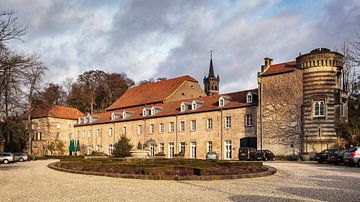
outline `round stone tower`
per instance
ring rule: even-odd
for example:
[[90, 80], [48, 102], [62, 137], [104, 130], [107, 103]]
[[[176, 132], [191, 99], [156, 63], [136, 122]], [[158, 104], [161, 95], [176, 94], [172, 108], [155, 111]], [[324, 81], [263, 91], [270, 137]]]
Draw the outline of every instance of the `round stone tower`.
[[303, 71], [303, 108], [302, 108], [304, 143], [303, 148], [305, 152], [320, 151], [324, 149], [336, 147], [336, 144], [339, 136], [339, 122], [341, 114], [343, 114], [341, 106], [341, 91], [340, 82], [342, 69], [344, 62], [344, 56], [341, 54], [325, 48], [319, 48], [313, 50], [309, 53], [300, 56], [296, 58], [297, 68], [302, 69]]

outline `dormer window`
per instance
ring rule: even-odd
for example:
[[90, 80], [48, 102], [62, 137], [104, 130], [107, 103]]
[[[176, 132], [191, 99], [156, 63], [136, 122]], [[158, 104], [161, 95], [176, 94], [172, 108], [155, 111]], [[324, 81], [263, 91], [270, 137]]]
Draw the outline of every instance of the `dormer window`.
[[181, 112], [184, 112], [185, 111], [185, 107], [186, 107], [184, 103], [182, 103], [180, 109]]
[[205, 103], [203, 101], [195, 100], [192, 102], [192, 106], [191, 104], [192, 108], [190, 109], [195, 110], [203, 105]]
[[152, 115], [152, 109], [150, 108], [144, 108], [143, 110], [143, 114], [141, 115], [145, 116]]
[[149, 115], [154, 115], [161, 111], [163, 108], [161, 107], [153, 106], [151, 109], [151, 114]]
[[123, 111], [122, 114], [122, 118], [125, 119], [129, 117], [135, 113], [131, 111]]
[[187, 102], [182, 102], [180, 106], [180, 110], [181, 112], [185, 112], [187, 110], [191, 110], [192, 108], [192, 104]]
[[146, 116], [147, 115], [147, 111], [145, 107], [143, 110], [142, 116]]
[[111, 115], [111, 117], [110, 117], [112, 121], [117, 120], [115, 119], [121, 118], [124, 116], [120, 113], [113, 112]]
[[224, 106], [224, 99], [221, 97], [219, 100], [219, 106]]
[[253, 101], [253, 96], [251, 92], [248, 92], [247, 96], [246, 99], [247, 97], [246, 102], [248, 103], [252, 103]]
[[229, 102], [230, 101], [230, 97], [225, 96], [221, 96], [219, 99], [219, 107], [222, 107], [226, 105], [228, 101]]

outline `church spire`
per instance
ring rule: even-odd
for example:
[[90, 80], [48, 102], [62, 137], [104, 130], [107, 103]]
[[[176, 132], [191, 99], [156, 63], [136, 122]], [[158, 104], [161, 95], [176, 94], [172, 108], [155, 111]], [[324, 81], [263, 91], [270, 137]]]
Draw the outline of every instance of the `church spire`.
[[220, 77], [218, 76], [216, 77], [214, 73], [214, 70], [212, 58], [212, 51], [210, 51], [210, 61], [208, 77], [204, 77], [204, 91], [208, 96], [211, 95], [215, 95], [219, 93], [219, 87]]
[[215, 77], [213, 65], [212, 58], [212, 49], [210, 52], [210, 59], [209, 72], [208, 77]]

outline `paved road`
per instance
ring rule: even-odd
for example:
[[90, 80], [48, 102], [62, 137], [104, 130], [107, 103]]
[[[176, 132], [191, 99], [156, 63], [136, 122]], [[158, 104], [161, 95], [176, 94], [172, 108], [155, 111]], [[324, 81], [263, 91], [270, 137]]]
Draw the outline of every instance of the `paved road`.
[[52, 160], [19, 163], [6, 165], [0, 163], [0, 201], [89, 201], [212, 201], [326, 201], [360, 201], [360, 167], [351, 168], [342, 166], [322, 165], [312, 163], [282, 162], [273, 162], [265, 164], [278, 168], [278, 173], [272, 176], [251, 179], [209, 181], [158, 181], [115, 178], [64, 173], [47, 168], [47, 164], [56, 161]]

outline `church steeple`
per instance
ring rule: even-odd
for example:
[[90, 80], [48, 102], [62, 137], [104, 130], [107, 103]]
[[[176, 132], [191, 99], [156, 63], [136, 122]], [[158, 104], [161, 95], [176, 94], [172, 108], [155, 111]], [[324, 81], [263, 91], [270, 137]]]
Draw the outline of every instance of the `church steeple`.
[[215, 77], [214, 72], [213, 64], [212, 57], [212, 51], [210, 51], [210, 59], [209, 72], [208, 77]]
[[216, 77], [215, 77], [213, 64], [212, 55], [212, 51], [210, 51], [210, 63], [209, 68], [208, 77], [204, 77], [204, 89], [205, 93], [209, 96], [210, 95], [214, 95], [219, 94], [219, 84], [220, 80], [219, 75]]

